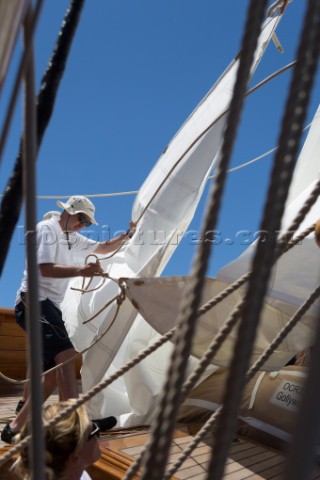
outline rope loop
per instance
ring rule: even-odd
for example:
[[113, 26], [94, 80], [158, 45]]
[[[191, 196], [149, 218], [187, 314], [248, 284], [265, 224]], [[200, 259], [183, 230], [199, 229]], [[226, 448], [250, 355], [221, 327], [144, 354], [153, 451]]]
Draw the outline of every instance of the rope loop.
[[119, 284], [120, 289], [120, 293], [117, 297], [117, 304], [120, 306], [126, 298], [126, 294], [125, 289], [126, 288], [124, 284]]

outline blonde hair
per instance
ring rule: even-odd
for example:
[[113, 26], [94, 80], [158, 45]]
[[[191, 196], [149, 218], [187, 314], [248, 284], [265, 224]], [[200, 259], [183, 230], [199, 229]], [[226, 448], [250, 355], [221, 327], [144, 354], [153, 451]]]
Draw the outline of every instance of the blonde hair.
[[[45, 480], [54, 480], [63, 479], [64, 474], [67, 466], [67, 461], [70, 455], [79, 453], [87, 441], [91, 423], [84, 406], [80, 406], [66, 417], [58, 421], [53, 425], [46, 429], [45, 438]], [[24, 480], [29, 480], [31, 477], [28, 447], [26, 447], [20, 452], [20, 456], [14, 467], [15, 473]], [[69, 400], [61, 403], [49, 405], [44, 408], [43, 415], [44, 424], [56, 416], [66, 407], [73, 404], [75, 400]], [[21, 440], [28, 435], [30, 430], [28, 422], [21, 431], [20, 438]]]

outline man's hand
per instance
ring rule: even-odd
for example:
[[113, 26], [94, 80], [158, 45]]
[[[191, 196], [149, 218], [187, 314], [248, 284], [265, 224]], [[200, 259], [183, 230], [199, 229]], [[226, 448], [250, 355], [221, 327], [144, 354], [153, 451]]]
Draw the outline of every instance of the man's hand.
[[86, 277], [90, 277], [102, 274], [104, 272], [100, 264], [99, 260], [95, 261], [97, 262], [91, 262], [87, 264], [81, 268], [81, 276]]
[[127, 235], [130, 237], [128, 238], [132, 238], [132, 237], [134, 234], [136, 230], [136, 223], [134, 223], [131, 219], [129, 224], [130, 228], [128, 232], [127, 231]]

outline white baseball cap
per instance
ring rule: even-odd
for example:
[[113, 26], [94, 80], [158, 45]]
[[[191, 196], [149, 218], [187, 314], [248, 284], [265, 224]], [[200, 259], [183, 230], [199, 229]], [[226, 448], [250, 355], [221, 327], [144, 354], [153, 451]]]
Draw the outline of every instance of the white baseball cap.
[[88, 216], [92, 223], [98, 225], [94, 218], [95, 208], [93, 204], [87, 197], [81, 196], [73, 196], [68, 199], [66, 203], [60, 202], [62, 201], [57, 201], [57, 205], [71, 215], [74, 215], [78, 213], [83, 213]]

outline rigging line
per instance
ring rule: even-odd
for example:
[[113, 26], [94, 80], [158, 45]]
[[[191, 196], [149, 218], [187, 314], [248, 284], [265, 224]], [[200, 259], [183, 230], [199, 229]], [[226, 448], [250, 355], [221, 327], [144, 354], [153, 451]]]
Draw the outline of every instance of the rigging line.
[[[110, 280], [117, 284], [121, 289], [121, 278], [115, 278], [110, 276], [108, 272], [103, 272], [103, 273], [95, 275], [96, 276], [91, 277], [87, 285], [85, 286], [83, 281], [82, 284], [82, 288], [72, 287], [70, 287], [71, 290], [78, 291], [82, 293], [82, 294], [87, 293], [89, 293], [97, 290], [101, 288], [104, 284], [106, 280]], [[89, 290], [89, 287], [94, 277], [95, 278], [97, 277], [102, 277], [102, 281], [98, 284], [98, 286], [93, 288]]]
[[[71, 0], [69, 7], [63, 21], [55, 47], [48, 66], [42, 78], [40, 90], [37, 99], [37, 146], [40, 146], [46, 129], [51, 117], [53, 110], [58, 88], [66, 65], [68, 55], [84, 2], [84, 0]], [[3, 269], [14, 229], [18, 221], [22, 203], [22, 165], [21, 160], [22, 156], [21, 141], [12, 174], [7, 183], [0, 207], [0, 276]]]
[[[295, 65], [296, 61], [293, 61], [275, 72], [269, 76], [247, 91], [246, 96], [248, 96], [269, 82]], [[97, 198], [121, 196], [130, 195], [136, 195], [140, 190], [135, 190], [133, 191], [128, 191], [111, 193], [101, 194], [83, 194], [88, 198]], [[46, 200], [53, 199], [61, 199], [68, 198], [73, 195], [38, 195], [36, 199]], [[271, 150], [252, 160], [242, 165], [244, 166], [258, 160], [264, 156], [266, 156], [275, 150]], [[240, 168], [241, 166], [228, 170], [228, 173]], [[305, 127], [305, 129], [309, 128], [311, 124], [310, 124]], [[222, 115], [227, 113], [227, 109]], [[212, 175], [209, 179], [213, 179]], [[4, 195], [0, 195], [1, 198]], [[274, 147], [275, 149], [278, 147]]]
[[[83, 405], [95, 395], [101, 391], [104, 387], [100, 388], [101, 383], [94, 387], [85, 394], [81, 394], [77, 400], [73, 404], [68, 406], [57, 415], [49, 421], [44, 425], [44, 431], [48, 428], [54, 425], [62, 419], [67, 417], [70, 413], [77, 409], [79, 406]], [[21, 450], [31, 439], [31, 435], [30, 434], [3, 455], [0, 459], [0, 467], [7, 462], [10, 458]], [[112, 322], [113, 324], [118, 314], [121, 303], [122, 302], [118, 303], [114, 318]], [[57, 366], [50, 370], [51, 371], [55, 370], [59, 366]], [[110, 327], [110, 325], [107, 330], [102, 335], [106, 333]]]
[[[144, 350], [127, 364], [116, 372], [114, 374], [118, 374], [110, 383], [117, 379], [159, 348], [169, 340], [171, 339], [177, 327], [173, 327], [172, 329], [162, 336], [160, 338], [152, 347], [148, 347]], [[202, 316], [240, 287], [250, 279], [251, 271], [241, 277], [236, 281], [205, 304], [201, 306], [198, 312], [198, 317]], [[289, 241], [287, 245], [285, 245], [282, 251], [279, 248], [279, 257], [298, 244], [315, 229], [313, 224], [294, 239]], [[21, 385], [29, 382], [29, 379], [17, 380], [6, 376], [0, 370], [0, 377], [7, 382]], [[306, 208], [308, 204], [311, 209], [312, 198], [316, 198], [317, 192], [320, 186], [320, 180], [302, 210]], [[47, 373], [60, 367], [66, 363], [77, 358], [81, 353], [81, 355], [88, 350], [83, 350], [67, 361], [59, 364], [48, 371]], [[202, 374], [207, 365], [207, 364], [203, 367], [201, 362], [197, 370], [197, 377]], [[288, 240], [288, 233], [286, 233], [280, 238], [280, 243]], [[106, 333], [105, 331], [96, 341], [87, 348], [88, 349], [95, 345]], [[225, 332], [221, 330], [220, 334], [224, 339], [228, 331]], [[109, 279], [119, 284], [120, 280], [116, 280], [115, 278], [109, 277]], [[293, 223], [289, 229], [289, 232], [293, 230], [294, 225]], [[125, 284], [125, 279], [121, 279], [122, 280]], [[230, 326], [225, 325], [226, 328]], [[47, 374], [45, 371], [43, 375]], [[113, 300], [117, 298], [116, 296]]]
[[[166, 335], [162, 337], [154, 344], [150, 347], [148, 347], [142, 351], [139, 355], [130, 361], [119, 370], [112, 375], [107, 379], [101, 382], [91, 390], [96, 390], [99, 386], [99, 390], [94, 393], [94, 395], [98, 393], [109, 385], [120, 376], [119, 373], [122, 375], [128, 371], [134, 366], [138, 363], [136, 358], [140, 358], [139, 362], [140, 361], [145, 358], [151, 353], [168, 340], [172, 337], [175, 329], [173, 329], [166, 334]], [[295, 317], [296, 323], [298, 319], [298, 314], [300, 311], [300, 318], [304, 313], [306, 311], [301, 309], [306, 309], [307, 304], [311, 298], [315, 299], [314, 297], [319, 294], [319, 287], [315, 291], [303, 305], [297, 313], [294, 316], [289, 323], [293, 326], [292, 324]], [[192, 452], [195, 447], [201, 440], [210, 427], [209, 425], [203, 434], [203, 435], [199, 437], [194, 445], [190, 444], [189, 447], [188, 454]], [[104, 333], [92, 344], [85, 350], [80, 353], [83, 353], [97, 343], [106, 332], [102, 332]], [[183, 463], [183, 459], [180, 460], [178, 466], [176, 462], [172, 467], [177, 468]], [[9, 459], [15, 452], [13, 452], [9, 457], [5, 459], [3, 463]], [[61, 364], [50, 370], [51, 371], [61, 366]], [[270, 351], [270, 347], [269, 347], [267, 351]], [[278, 336], [274, 341], [278, 338], [281, 333]], [[111, 327], [109, 326], [106, 331]], [[252, 368], [256, 367], [254, 365]], [[2, 456], [1, 460], [4, 458]], [[172, 470], [169, 471], [172, 473]], [[114, 323], [115, 317], [113, 321]], [[1, 461], [0, 465], [2, 465]]]
[[[280, 253], [282, 249], [280, 247], [278, 250], [278, 253]], [[171, 469], [170, 472], [170, 476], [172, 472], [172, 471]], [[164, 477], [167, 478], [169, 477]], [[188, 451], [188, 453], [189, 453], [189, 452]]]
[[[202, 132], [201, 132], [180, 157], [172, 167], [162, 181], [152, 196], [143, 209], [135, 223], [138, 224], [142, 217], [149, 207], [172, 173], [190, 150], [191, 150], [193, 146], [197, 144], [200, 139], [226, 114], [229, 114], [231, 106], [223, 112]], [[276, 76], [277, 76], [277, 72], [269, 77], [256, 86], [249, 90], [244, 93], [244, 98], [245, 98], [255, 91], [258, 87], [263, 85]], [[281, 73], [296, 64], [295, 60], [289, 64], [279, 71]], [[240, 58], [240, 65], [241, 63], [241, 56]]]
[[[278, 247], [276, 253], [276, 257], [275, 261], [283, 254], [301, 241], [314, 230], [315, 224], [312, 225], [305, 230], [299, 235], [293, 239], [294, 232], [297, 231], [303, 219], [314, 204], [319, 196], [320, 192], [320, 181], [319, 179], [308, 198], [300, 209], [287, 231], [282, 235], [278, 241]], [[203, 314], [205, 313], [241, 286], [250, 278], [251, 272], [249, 271], [215, 297], [200, 308], [199, 314]]]
[[[88, 284], [86, 286], [85, 283], [86, 277], [83, 277], [82, 282], [82, 288], [80, 289], [73, 287], [71, 287], [71, 290], [80, 291], [83, 293], [85, 292], [89, 292], [94, 291], [98, 289], [98, 287], [91, 290], [89, 290], [89, 287], [94, 277], [93, 276], [88, 280]], [[91, 256], [95, 258], [96, 259], [96, 263], [99, 263], [99, 259], [97, 255], [94, 253], [90, 253], [85, 259], [85, 266], [88, 262], [88, 260]], [[99, 286], [99, 289], [105, 282], [106, 278], [108, 275], [106, 274], [101, 283]]]
[[[153, 480], [163, 476], [168, 458], [170, 445], [179, 405], [179, 400], [188, 360], [191, 351], [192, 341], [201, 295], [204, 285], [204, 277], [209, 261], [211, 246], [204, 243], [198, 248], [193, 262], [190, 285], [185, 290], [185, 297], [180, 304], [177, 319], [178, 328], [175, 337], [175, 348], [171, 357], [171, 364], [169, 368], [163, 390], [159, 400], [154, 422], [153, 422], [149, 447], [146, 452], [142, 480]], [[267, 3], [265, 0], [257, 3], [251, 0], [248, 10], [242, 43], [242, 54], [240, 58], [233, 93], [227, 115], [225, 133], [221, 149], [221, 156], [219, 160], [217, 181], [212, 185], [202, 229], [203, 233], [214, 228], [218, 220], [219, 212], [226, 180], [226, 174], [230, 160], [243, 107], [247, 84], [250, 77], [250, 72]]]
[[[28, 309], [26, 317], [26, 328], [28, 332], [28, 360], [31, 379], [29, 392], [30, 400], [29, 414], [30, 418], [31, 437], [29, 456], [29, 465], [32, 470], [34, 480], [42, 478], [45, 462], [41, 408], [43, 401], [43, 392], [41, 378], [42, 369], [41, 364], [42, 355], [41, 324], [31, 320], [39, 317], [37, 253], [35, 242], [28, 235], [26, 246], [29, 291], [28, 304]], [[35, 100], [35, 64], [33, 44], [33, 29], [34, 18], [32, 2], [30, 2], [24, 23], [23, 36], [25, 44], [31, 43], [31, 50], [30, 57], [25, 70], [24, 88], [23, 135], [21, 144], [22, 156], [21, 160], [23, 185], [22, 192], [25, 198], [26, 213], [25, 218], [27, 231], [34, 231], [36, 223], [36, 202], [35, 195], [36, 191], [35, 166], [37, 155], [37, 118]]]
[[[239, 320], [238, 316], [232, 315], [218, 331], [202, 359], [194, 371], [189, 377], [186, 383], [183, 387], [182, 391], [187, 393], [192, 389], [196, 382], [203, 373], [220, 348], [225, 339]], [[198, 317], [202, 316], [238, 288], [249, 280], [253, 272], [248, 272], [218, 295], [201, 307], [198, 312]], [[292, 248], [297, 245], [310, 233], [314, 230], [314, 224], [294, 239], [289, 241], [287, 245], [283, 248], [278, 247], [278, 255], [276, 260]], [[281, 245], [281, 240], [286, 240], [286, 233], [278, 243]]]
[[[314, 203], [319, 193], [320, 179], [314, 189], [305, 203], [302, 207], [288, 230], [279, 240], [279, 246], [277, 252], [277, 259], [299, 243], [314, 230], [314, 224], [309, 227], [294, 239], [290, 239], [290, 234], [298, 229], [302, 219]], [[104, 388], [128, 371], [173, 337], [176, 327], [174, 327], [157, 341], [152, 347], [148, 347], [123, 367], [115, 372], [114, 376], [109, 378], [103, 388]], [[246, 282], [250, 278], [251, 272], [248, 272], [218, 295], [201, 307], [198, 312], [199, 317], [207, 312]], [[210, 360], [215, 353], [214, 350], [219, 342], [221, 343], [233, 325], [231, 320], [230, 323], [227, 323], [216, 336], [214, 344], [211, 344], [205, 358], [200, 363], [194, 375], [198, 378], [202, 374], [209, 362], [206, 364], [206, 357]], [[72, 358], [74, 359], [80, 354], [82, 354], [97, 343], [107, 332], [111, 326], [109, 326], [106, 331], [101, 334], [89, 347]], [[12, 380], [12, 383], [25, 383], [29, 380], [20, 381]], [[120, 278], [118, 281], [113, 278], [109, 278], [120, 285]], [[0, 372], [0, 376], [11, 381]], [[122, 293], [124, 299], [125, 292], [123, 288]], [[50, 371], [61, 366], [61, 363]], [[188, 382], [192, 382], [192, 377], [191, 375]], [[126, 279], [122, 279], [124, 283]]]
[[[261, 230], [276, 231], [280, 228], [281, 220], [294, 169], [296, 156], [298, 152], [299, 142], [315, 76], [319, 52], [320, 30], [317, 23], [320, 13], [320, 1], [314, 2], [310, 0], [308, 6], [298, 48], [298, 61], [294, 70], [280, 132], [279, 142], [280, 146], [275, 158], [272, 174], [261, 222]], [[241, 319], [227, 381], [227, 386], [223, 398], [224, 402], [217, 427], [217, 442], [209, 463], [208, 473], [214, 478], [221, 478], [229, 449], [232, 441], [232, 436], [235, 429], [239, 404], [245, 383], [245, 376], [248, 368], [256, 331], [259, 320], [271, 273], [271, 263], [276, 253], [274, 242], [266, 248], [260, 240], [253, 258], [252, 265], [253, 274], [245, 294], [241, 315]]]
[[[312, 293], [308, 299], [300, 308], [268, 348], [261, 356], [257, 362], [251, 368], [248, 375], [253, 375], [255, 369], [260, 367], [260, 362], [263, 357], [266, 361], [265, 355], [270, 355], [273, 350], [281, 341], [284, 334], [284, 330], [292, 329], [297, 322], [304, 314], [311, 304], [316, 299], [320, 292], [320, 286], [318, 286], [316, 290]], [[166, 474], [165, 478], [170, 478], [167, 474], [173, 474], [176, 469], [182, 464], [184, 460], [192, 451], [202, 439], [211, 427], [211, 423], [201, 435], [197, 435], [194, 442], [189, 444], [186, 450], [181, 454], [186, 456], [184, 457], [179, 457], [176, 463], [172, 465], [170, 471]], [[142, 359], [146, 357], [162, 344], [164, 339], [166, 341], [172, 337], [174, 332], [174, 328], [153, 345], [151, 347], [147, 347], [138, 357]], [[119, 377], [119, 371], [114, 374], [110, 377], [94, 387], [94, 389], [101, 388], [94, 394], [96, 394], [110, 384]], [[136, 358], [127, 363], [122, 369], [121, 376], [137, 364]], [[10, 455], [5, 460], [3, 456], [0, 460], [0, 465], [6, 462], [16, 451], [12, 452], [10, 449]], [[87, 350], [97, 343], [106, 332], [103, 333]], [[247, 381], [249, 381], [251, 377], [247, 376]], [[53, 368], [55, 369], [62, 365], [61, 364]], [[218, 411], [217, 411], [212, 417], [217, 415]], [[22, 444], [19, 444], [20, 448], [22, 448]], [[271, 349], [271, 345], [273, 345], [273, 349]], [[113, 323], [114, 322], [115, 318], [114, 316]], [[203, 428], [207, 425], [206, 423]], [[110, 325], [107, 330], [110, 328]]]
[[[320, 283], [316, 288], [289, 320], [270, 344], [248, 371], [245, 379], [245, 383], [248, 384], [249, 382], [274, 351], [301, 319], [310, 307], [320, 295]], [[181, 453], [179, 457], [176, 461], [170, 468], [163, 479], [168, 480], [177, 470], [196, 447], [206, 434], [216, 422], [221, 413], [222, 407], [221, 405], [209, 419], [210, 425], [205, 424], [195, 437], [193, 441]], [[185, 388], [183, 392], [184, 396], [191, 390]]]
[[[249, 373], [254, 374], [253, 369], [257, 367], [257, 363], [261, 361], [261, 358], [265, 356], [267, 351], [271, 355], [271, 345], [274, 344], [274, 348], [278, 347], [276, 343], [277, 340], [280, 344], [282, 340], [280, 337], [284, 335], [283, 330], [288, 329], [289, 324], [293, 328], [294, 324], [300, 319], [307, 309], [319, 294], [320, 287], [318, 286], [316, 290], [312, 293], [308, 299], [296, 313], [272, 343], [255, 364], [250, 369]], [[189, 445], [182, 455], [186, 457], [180, 457], [175, 464], [171, 467], [170, 471], [166, 474], [165, 478], [169, 478], [167, 474], [173, 474], [176, 469], [182, 464], [184, 460], [192, 451], [202, 439], [204, 435], [208, 432], [213, 423], [205, 424], [203, 428], [207, 426], [206, 430], [201, 435], [197, 434], [194, 442], [189, 444]], [[144, 353], [144, 358], [154, 351], [156, 346], [160, 343], [162, 344], [165, 337], [169, 337], [164, 340], [166, 341], [173, 336], [173, 329], [169, 332], [151, 347], [147, 347], [139, 356], [140, 358]], [[100, 387], [100, 391], [114, 381], [119, 376], [116, 376], [117, 372], [115, 372], [112, 376], [102, 382], [94, 388]], [[136, 363], [136, 358], [127, 363], [122, 369], [124, 373], [132, 368]], [[0, 465], [6, 462], [15, 452], [10, 451], [10, 455], [5, 459], [1, 457]], [[212, 417], [218, 415], [216, 411]], [[100, 340], [101, 337], [95, 341], [95, 343]], [[247, 381], [251, 378], [247, 377]], [[22, 443], [19, 447], [22, 448]], [[214, 421], [216, 421], [215, 417]]]
[[[151, 347], [147, 347], [143, 350], [133, 359], [117, 371], [111, 379], [109, 383], [102, 388], [104, 388], [128, 371], [172, 338], [177, 327], [174, 327], [165, 334], [155, 343]], [[245, 283], [250, 277], [250, 271], [239, 279], [201, 307], [198, 312], [199, 317], [203, 315], [227, 297]], [[279, 257], [298, 244], [308, 235], [313, 231], [315, 225], [312, 225], [293, 240], [289, 242], [281, 252], [279, 249]], [[96, 344], [106, 333], [105, 331], [101, 336], [97, 338], [95, 342], [90, 345], [87, 349], [77, 353], [74, 357], [62, 363], [43, 373], [45, 375], [73, 360], [84, 353]], [[21, 385], [29, 382], [29, 379], [17, 380], [6, 376], [0, 370], [0, 377], [9, 383], [17, 384]], [[207, 365], [202, 369], [202, 365], [199, 364], [197, 371], [197, 377], [202, 374]], [[280, 241], [287, 239], [287, 234], [284, 234]], [[110, 277], [110, 279], [118, 283], [116, 279]], [[314, 199], [316, 195], [316, 188], [314, 191]], [[291, 231], [293, 227], [291, 225], [289, 231]], [[225, 336], [223, 331], [219, 332]], [[125, 279], [121, 280], [125, 283]], [[320, 181], [318, 183], [320, 186]]]
[[20, 59], [19, 65], [10, 97], [9, 105], [8, 106], [6, 116], [2, 127], [2, 131], [0, 141], [0, 166], [2, 161], [3, 152], [6, 142], [14, 110], [17, 100], [19, 91], [23, 76], [25, 72], [26, 67], [29, 61], [32, 49], [32, 41], [38, 21], [43, 4], [43, 0], [38, 0], [36, 7], [34, 11], [33, 16], [30, 23], [30, 35]]
[[23, 385], [29, 382], [29, 379], [19, 380], [17, 380], [7, 376], [0, 371], [0, 377], [5, 381], [9, 383], [11, 383], [17, 385]]
[[305, 314], [312, 304], [316, 301], [320, 294], [320, 283], [316, 288], [310, 295], [282, 329], [269, 346], [251, 367], [247, 375], [247, 382], [252, 379], [254, 375], [262, 366], [271, 355], [288, 335], [301, 319]]
[[[44, 377], [48, 374], [53, 372], [62, 367], [72, 362], [77, 359], [81, 355], [82, 355], [88, 351], [100, 341], [108, 332], [114, 323], [118, 314], [120, 306], [123, 301], [123, 296], [124, 295], [120, 294], [111, 301], [117, 300], [117, 308], [114, 316], [112, 320], [105, 330], [87, 347], [81, 351], [76, 353], [75, 355], [60, 363], [56, 365], [50, 369], [42, 373], [42, 377]], [[21, 384], [26, 384], [30, 382], [30, 378], [25, 379], [20, 381], [9, 377], [0, 372], [0, 377], [9, 383], [23, 385]], [[116, 377], [113, 381], [119, 377]]]
[[[160, 346], [172, 337], [175, 329], [170, 330], [165, 336], [160, 338], [158, 342], [151, 347], [152, 348], [148, 347], [144, 350], [136, 357], [129, 362], [117, 372], [112, 376], [107, 379], [95, 387], [94, 388], [100, 387], [99, 391], [100, 391], [111, 383], [115, 380], [121, 375], [125, 373], [138, 363], [137, 358], [140, 361], [154, 351]], [[97, 343], [106, 332], [104, 332], [93, 344], [88, 347], [88, 349], [92, 347], [95, 343]], [[58, 368], [60, 365], [54, 368]]]
[[[228, 173], [231, 173], [240, 169], [244, 168], [249, 165], [254, 163], [263, 158], [278, 150], [279, 146], [276, 146], [264, 153], [253, 159], [249, 161], [232, 168], [228, 170]], [[311, 123], [310, 123], [304, 127], [303, 132], [304, 132], [311, 127]], [[211, 175], [207, 180], [215, 178], [215, 175]]]
[[107, 308], [116, 300], [119, 298], [119, 295], [116, 295], [110, 300], [97, 312], [92, 316], [86, 320], [81, 323], [84, 325], [88, 323], [94, 319]]
[[[202, 359], [198, 365], [189, 377], [182, 390], [185, 395], [192, 389], [199, 378], [204, 372], [218, 351], [222, 344], [238, 321], [240, 319], [233, 314], [218, 331]], [[199, 309], [198, 314], [199, 317], [215, 306], [219, 302], [220, 302], [249, 279], [251, 275], [251, 271], [242, 277], [236, 282], [222, 292], [221, 296], [219, 295]], [[279, 257], [288, 251], [294, 246], [299, 244], [314, 228], [314, 225], [313, 225], [307, 229], [300, 235], [288, 243], [284, 250], [279, 249]]]
[[[236, 316], [232, 316], [220, 330], [215, 337], [209, 348], [200, 362], [198, 366], [191, 374], [182, 387], [182, 395], [186, 394], [192, 389], [194, 385], [206, 368], [215, 354], [218, 349], [217, 346], [220, 346], [227, 335], [236, 322]], [[216, 304], [213, 300], [217, 300], [217, 303], [230, 294], [233, 290], [228, 291], [230, 287], [234, 287], [238, 288], [242, 280], [244, 284], [250, 277], [250, 272], [226, 289], [213, 299], [199, 309], [198, 316], [202, 315]], [[286, 246], [282, 249], [279, 248], [279, 257], [296, 245], [300, 243], [302, 239], [306, 237], [314, 228], [313, 224], [293, 240], [290, 240]], [[140, 467], [142, 460], [142, 453], [130, 468], [130, 473], [128, 470], [128, 476], [123, 477], [125, 480], [131, 478], [131, 475]], [[166, 335], [168, 338], [161, 337], [158, 341], [158, 348], [173, 337], [174, 334], [177, 327], [173, 327]], [[288, 234], [286, 232], [281, 238], [285, 243]], [[196, 445], [198, 444], [208, 430], [203, 434], [199, 439]], [[171, 478], [172, 470], [170, 470], [170, 477], [165, 476], [164, 479]], [[221, 295], [226, 292], [226, 295], [222, 298], [217, 298]], [[185, 456], [177, 467], [178, 468], [186, 458]], [[187, 452], [190, 454], [194, 447]]]
[[[246, 162], [232, 168], [228, 169], [227, 173], [231, 173], [238, 170], [246, 167], [266, 157], [274, 152], [278, 149], [278, 145], [260, 155]], [[127, 191], [110, 193], [96, 194], [82, 194], [88, 198], [94, 198], [115, 197], [120, 196], [135, 195], [139, 193], [139, 190], [135, 190], [131, 191]], [[38, 195], [36, 198], [40, 200], [68, 199], [72, 195]], [[312, 123], [311, 122], [304, 127], [303, 132], [304, 132], [310, 128]], [[208, 181], [213, 179], [216, 175], [210, 175], [207, 180]], [[4, 195], [0, 195], [0, 199], [1, 197]]]
[[87, 293], [91, 293], [98, 290], [104, 285], [106, 280], [108, 277], [107, 273], [102, 279], [99, 284], [95, 287], [91, 289], [89, 289], [89, 287], [94, 277], [95, 278], [96, 276], [100, 276], [102, 275], [97, 275], [93, 277], [91, 277], [88, 283], [88, 285], [83, 288], [70, 287], [71, 290], [78, 291], [82, 293], [82, 294]]

